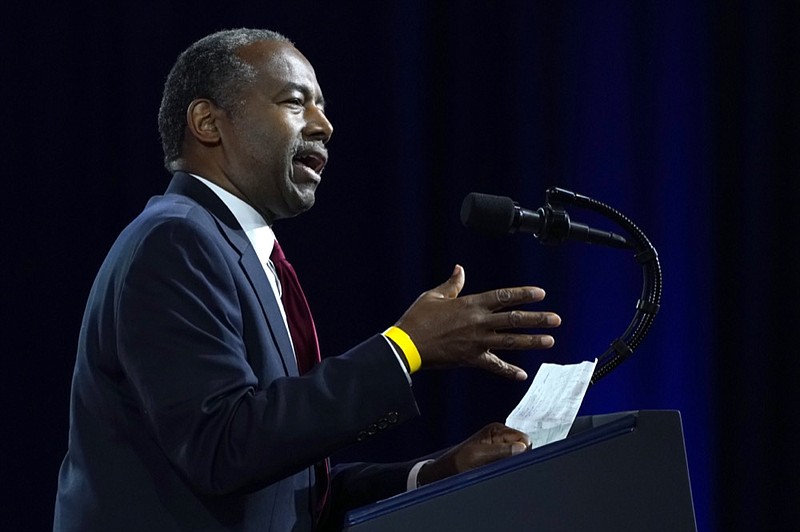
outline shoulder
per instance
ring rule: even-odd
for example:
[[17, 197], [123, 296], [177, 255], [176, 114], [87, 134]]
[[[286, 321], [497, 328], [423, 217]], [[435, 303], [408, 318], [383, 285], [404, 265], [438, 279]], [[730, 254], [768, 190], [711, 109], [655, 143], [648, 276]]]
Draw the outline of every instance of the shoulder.
[[168, 194], [152, 198], [142, 212], [122, 231], [108, 254], [107, 265], [119, 270], [127, 271], [133, 266], [162, 268], [168, 270], [178, 265], [190, 267], [204, 262], [214, 264], [238, 258], [239, 254], [231, 245], [220, 224], [213, 214], [193, 199], [178, 194]]

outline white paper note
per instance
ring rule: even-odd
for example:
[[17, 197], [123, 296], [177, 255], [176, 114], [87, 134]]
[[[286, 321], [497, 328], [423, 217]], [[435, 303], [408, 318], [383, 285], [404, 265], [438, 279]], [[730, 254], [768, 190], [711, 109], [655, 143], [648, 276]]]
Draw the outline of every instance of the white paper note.
[[529, 437], [534, 448], [565, 438], [577, 415], [597, 363], [597, 359], [572, 365], [542, 364], [526, 394], [507, 418], [506, 425], [526, 433]]

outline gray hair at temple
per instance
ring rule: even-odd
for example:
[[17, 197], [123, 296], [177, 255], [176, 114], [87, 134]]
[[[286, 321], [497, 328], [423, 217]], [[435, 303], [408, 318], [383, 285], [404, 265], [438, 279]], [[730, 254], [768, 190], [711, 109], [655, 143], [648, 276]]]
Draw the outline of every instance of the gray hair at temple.
[[288, 38], [277, 32], [269, 30], [240, 28], [220, 31], [200, 39], [179, 55], [166, 80], [158, 117], [158, 126], [164, 153], [164, 165], [171, 172], [178, 171], [186, 125], [186, 112], [191, 101], [200, 98], [207, 98], [228, 112], [235, 113], [241, 101], [241, 91], [248, 83], [254, 81], [255, 70], [236, 54], [240, 48], [260, 41], [271, 40], [291, 42]]

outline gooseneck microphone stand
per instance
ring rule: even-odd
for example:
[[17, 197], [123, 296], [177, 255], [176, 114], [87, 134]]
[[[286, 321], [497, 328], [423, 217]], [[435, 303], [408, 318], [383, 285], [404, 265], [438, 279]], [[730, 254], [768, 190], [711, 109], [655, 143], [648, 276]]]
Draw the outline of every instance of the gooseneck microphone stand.
[[641, 343], [652, 325], [660, 306], [662, 291], [662, 274], [657, 252], [644, 233], [627, 217], [611, 207], [593, 199], [556, 187], [551, 187], [546, 192], [547, 204], [537, 211], [544, 216], [544, 225], [536, 236], [543, 244], [560, 244], [568, 238], [571, 230], [569, 217], [564, 209], [564, 205], [573, 205], [596, 212], [614, 222], [626, 233], [627, 247], [635, 251], [634, 259], [641, 265], [643, 274], [643, 285], [641, 297], [637, 302], [635, 314], [629, 326], [621, 336], [613, 341], [608, 349], [598, 357], [598, 361], [590, 383], [594, 384], [626, 360]]

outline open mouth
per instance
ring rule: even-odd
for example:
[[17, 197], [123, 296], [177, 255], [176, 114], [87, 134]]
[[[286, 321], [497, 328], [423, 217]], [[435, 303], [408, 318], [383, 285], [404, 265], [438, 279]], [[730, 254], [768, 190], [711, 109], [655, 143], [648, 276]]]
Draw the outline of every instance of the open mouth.
[[306, 149], [300, 151], [293, 157], [293, 161], [302, 165], [308, 168], [318, 175], [320, 175], [327, 162], [327, 154], [324, 150], [312, 149]]

